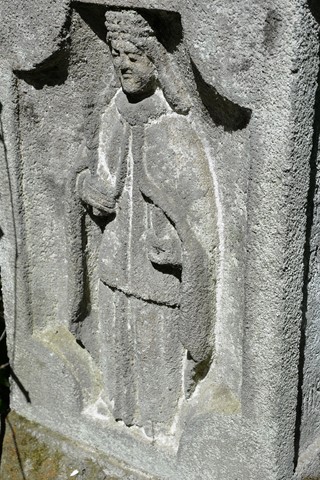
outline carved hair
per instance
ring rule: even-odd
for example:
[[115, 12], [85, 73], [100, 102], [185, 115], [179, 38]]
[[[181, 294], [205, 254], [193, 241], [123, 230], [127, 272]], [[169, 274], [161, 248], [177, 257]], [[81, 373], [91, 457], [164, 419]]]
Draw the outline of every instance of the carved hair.
[[124, 38], [135, 43], [139, 39], [154, 36], [155, 34], [148, 22], [135, 10], [127, 10], [113, 11], [111, 10], [106, 12], [105, 16], [106, 20], [105, 24], [107, 28], [107, 40], [108, 42], [119, 37], [119, 33]]
[[107, 28], [107, 40], [109, 44], [112, 41], [120, 38], [125, 41], [129, 41], [150, 56], [150, 49], [146, 49], [147, 39], [152, 38], [154, 43], [154, 49], [158, 49], [161, 54], [150, 57], [157, 69], [159, 82], [162, 88], [164, 95], [174, 111], [185, 114], [190, 110], [192, 102], [181, 73], [172, 56], [166, 50], [157, 37], [154, 30], [148, 21], [140, 14], [134, 10], [108, 10], [105, 16], [106, 20], [105, 24]]

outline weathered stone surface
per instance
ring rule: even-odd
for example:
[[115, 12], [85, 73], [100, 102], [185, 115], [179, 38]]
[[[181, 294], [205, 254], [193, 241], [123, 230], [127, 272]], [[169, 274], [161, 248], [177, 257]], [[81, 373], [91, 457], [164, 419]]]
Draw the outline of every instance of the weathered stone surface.
[[12, 411], [7, 418], [6, 423], [7, 432], [4, 443], [0, 473], [0, 479], [5, 480], [64, 480], [68, 478], [73, 478], [77, 480], [118, 480], [122, 479], [133, 480], [146, 480], [151, 477], [137, 475], [132, 472], [123, 470], [120, 465], [110, 463], [106, 457], [98, 456], [96, 452], [71, 441], [66, 437], [60, 436], [44, 428], [38, 424], [28, 421]]
[[318, 475], [318, 371], [317, 182], [318, 105], [315, 101], [319, 66], [319, 12], [315, 2], [303, 0], [199, 1], [160, 0], [22, 1], [0, 6], [4, 27], [0, 35], [0, 92], [1, 114], [0, 175], [0, 263], [12, 380], [12, 407], [21, 415], [119, 461], [140, 474], [163, 479], [287, 479]]

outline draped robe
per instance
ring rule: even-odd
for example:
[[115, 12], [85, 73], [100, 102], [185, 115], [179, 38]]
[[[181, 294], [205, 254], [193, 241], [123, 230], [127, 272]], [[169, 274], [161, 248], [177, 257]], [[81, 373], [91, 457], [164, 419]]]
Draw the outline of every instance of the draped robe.
[[[195, 366], [211, 361], [213, 350], [213, 336], [215, 313], [215, 272], [217, 237], [215, 195], [206, 151], [194, 127], [191, 115], [179, 115], [173, 111], [159, 89], [151, 96], [136, 103], [130, 103], [120, 89], [102, 115], [99, 142], [99, 159], [95, 175], [84, 172], [79, 186], [83, 200], [94, 208], [94, 212], [109, 216], [109, 221], [104, 231], [100, 249], [99, 267], [100, 289], [99, 312], [100, 317], [101, 365], [105, 378], [105, 386], [115, 418], [128, 424], [144, 427], [148, 435], [170, 430], [180, 399], [187, 394], [182, 381], [186, 374], [184, 357]], [[193, 381], [185, 378], [186, 385]], [[188, 373], [195, 377], [194, 369]]]

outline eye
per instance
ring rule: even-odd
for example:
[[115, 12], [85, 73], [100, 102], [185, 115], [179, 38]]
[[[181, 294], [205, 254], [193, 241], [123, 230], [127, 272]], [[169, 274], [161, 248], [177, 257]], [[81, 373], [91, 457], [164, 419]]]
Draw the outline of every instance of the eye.
[[118, 50], [112, 49], [111, 53], [113, 57], [118, 57], [120, 53], [119, 52]]
[[127, 56], [129, 57], [129, 58], [132, 63], [135, 63], [138, 59], [138, 55], [132, 54]]

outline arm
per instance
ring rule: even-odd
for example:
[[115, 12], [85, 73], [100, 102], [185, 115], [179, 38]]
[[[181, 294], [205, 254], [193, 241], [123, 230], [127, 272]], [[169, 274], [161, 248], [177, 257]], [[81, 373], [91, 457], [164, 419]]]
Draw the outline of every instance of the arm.
[[94, 175], [87, 169], [78, 174], [77, 181], [77, 192], [83, 202], [93, 207], [93, 213], [102, 216], [113, 214], [116, 207], [116, 203], [122, 192], [127, 174], [127, 155], [129, 139], [129, 130], [128, 125], [124, 124], [114, 105], [105, 111], [101, 118], [100, 133], [99, 132], [98, 164]]
[[108, 185], [97, 175], [92, 175], [88, 169], [83, 171], [78, 175], [76, 188], [79, 195], [83, 202], [93, 207], [93, 214], [105, 216], [110, 215], [115, 211], [116, 199], [113, 189], [108, 187]]

